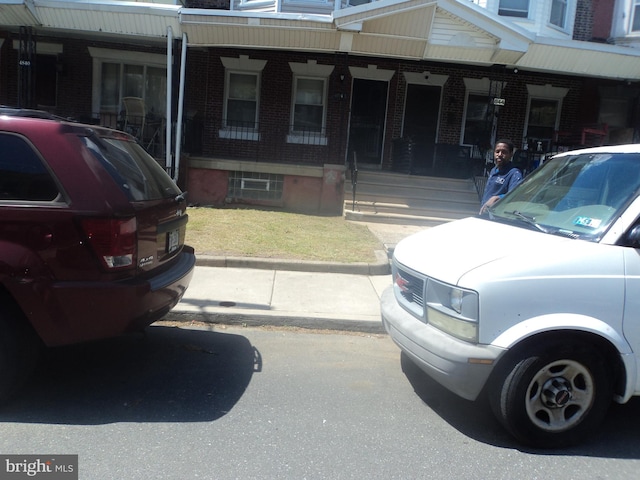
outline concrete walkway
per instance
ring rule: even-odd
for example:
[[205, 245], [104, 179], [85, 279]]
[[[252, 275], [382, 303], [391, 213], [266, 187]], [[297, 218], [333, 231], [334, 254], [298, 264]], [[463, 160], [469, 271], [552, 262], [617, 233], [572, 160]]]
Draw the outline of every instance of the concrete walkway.
[[[316, 329], [330, 329], [377, 333], [383, 333], [379, 311], [379, 300], [383, 290], [392, 283], [387, 254], [381, 250], [376, 264], [327, 264], [320, 262], [292, 262], [267, 259], [199, 257], [193, 280], [181, 302], [166, 316], [166, 320], [184, 322], [198, 321], [212, 323], [254, 326], [291, 326]], [[387, 251], [391, 252], [399, 240], [426, 227], [403, 225], [367, 224], [372, 233], [379, 238]]]

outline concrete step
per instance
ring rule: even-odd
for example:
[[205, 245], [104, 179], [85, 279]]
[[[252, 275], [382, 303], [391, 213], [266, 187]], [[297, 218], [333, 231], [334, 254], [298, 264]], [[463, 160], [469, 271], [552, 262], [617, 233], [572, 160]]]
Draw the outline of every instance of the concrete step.
[[[365, 188], [367, 186], [387, 186], [403, 188], [419, 188], [432, 189], [438, 191], [460, 191], [475, 192], [476, 190], [474, 183], [471, 179], [453, 179], [437, 177], [406, 175], [382, 172], [359, 172], [357, 178], [357, 189]], [[352, 185], [351, 178], [348, 177], [344, 187], [351, 189]]]
[[348, 179], [345, 185], [345, 218], [352, 220], [386, 223], [403, 223], [409, 225], [435, 225], [477, 214], [480, 206], [477, 190], [472, 179], [455, 179], [432, 177], [415, 176], [390, 172], [377, 172], [365, 171], [358, 174], [354, 203], [353, 186]]
[[474, 205], [467, 208], [463, 208], [456, 204], [443, 203], [438, 205], [434, 204], [425, 205], [421, 207], [397, 203], [358, 201], [353, 209], [351, 204], [349, 204], [349, 210], [357, 212], [394, 213], [405, 215], [437, 217], [444, 217], [449, 219], [458, 218], [462, 218], [471, 215], [476, 215], [479, 211], [479, 205]]
[[[419, 208], [426, 208], [475, 210], [479, 209], [479, 200], [477, 194], [461, 194], [453, 192], [446, 192], [441, 194], [431, 191], [425, 191], [413, 196], [403, 192], [391, 193], [381, 192], [377, 193], [371, 192], [356, 192], [356, 199], [357, 203], [364, 202], [390, 204], [397, 204], [410, 207]], [[346, 195], [344, 199], [353, 201], [353, 196]]]
[[345, 210], [345, 218], [348, 220], [375, 223], [395, 224], [402, 225], [429, 226], [436, 226], [457, 219], [437, 216], [407, 215], [392, 213], [381, 213]]

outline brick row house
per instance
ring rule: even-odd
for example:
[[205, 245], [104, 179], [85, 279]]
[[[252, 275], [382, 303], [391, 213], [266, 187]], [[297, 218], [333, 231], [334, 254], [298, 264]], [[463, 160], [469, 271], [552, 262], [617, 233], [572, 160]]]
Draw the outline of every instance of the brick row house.
[[[142, 2], [107, 0], [0, 0], [0, 104], [43, 109], [65, 117], [130, 130], [173, 174], [194, 204], [209, 205], [240, 203], [268, 205], [312, 213], [342, 214], [346, 178], [357, 161], [358, 169], [439, 178], [470, 178], [486, 170], [490, 146], [498, 137], [511, 137], [519, 149], [517, 161], [529, 172], [549, 153], [589, 145], [637, 142], [640, 129], [640, 0], [396, 0], [331, 2], [326, 0], [163, 0]], [[139, 102], [138, 111], [127, 103], [131, 98]]]

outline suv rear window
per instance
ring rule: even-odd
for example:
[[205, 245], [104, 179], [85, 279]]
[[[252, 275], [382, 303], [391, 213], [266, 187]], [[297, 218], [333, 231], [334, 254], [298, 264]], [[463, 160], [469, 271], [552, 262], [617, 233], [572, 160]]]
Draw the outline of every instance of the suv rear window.
[[101, 163], [127, 195], [131, 201], [138, 201], [155, 200], [174, 197], [181, 193], [177, 186], [160, 165], [139, 145], [130, 141], [93, 135], [80, 138]]
[[0, 200], [45, 201], [54, 201], [58, 196], [59, 192], [55, 182], [37, 154], [28, 142], [18, 135], [3, 133], [0, 137]]

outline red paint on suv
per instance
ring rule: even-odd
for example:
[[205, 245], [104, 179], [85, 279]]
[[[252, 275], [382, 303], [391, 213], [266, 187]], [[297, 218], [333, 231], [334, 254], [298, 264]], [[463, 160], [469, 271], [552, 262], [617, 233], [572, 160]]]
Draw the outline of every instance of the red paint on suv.
[[188, 218], [184, 195], [160, 165], [130, 135], [100, 127], [63, 121], [40, 112], [0, 109], [0, 401], [15, 390], [32, 364], [34, 345], [40, 341], [48, 346], [59, 346], [109, 337], [145, 327], [162, 317], [180, 301], [190, 282], [195, 264], [194, 249], [183, 244]]

